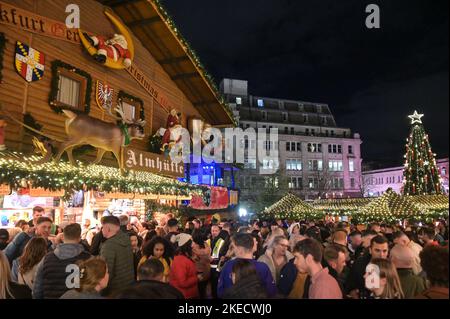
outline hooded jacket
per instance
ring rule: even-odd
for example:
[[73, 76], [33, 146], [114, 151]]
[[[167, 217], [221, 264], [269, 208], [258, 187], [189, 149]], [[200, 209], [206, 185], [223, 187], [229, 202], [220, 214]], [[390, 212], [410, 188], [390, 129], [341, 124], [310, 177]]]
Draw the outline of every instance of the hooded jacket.
[[104, 293], [107, 294], [113, 292], [115, 292], [120, 289], [126, 288], [134, 282], [134, 258], [129, 237], [128, 235], [121, 231], [119, 231], [116, 235], [106, 240], [101, 247], [100, 254], [105, 260], [107, 262], [109, 275], [109, 281], [108, 286]]
[[38, 265], [37, 268], [33, 289], [33, 299], [59, 299], [65, 292], [74, 287], [68, 287], [67, 282], [71, 283], [74, 280], [70, 280], [69, 276], [74, 275], [74, 269], [68, 269], [68, 265], [75, 265], [78, 261], [87, 259], [91, 257], [89, 253], [85, 251], [84, 247], [80, 244], [63, 244], [58, 245], [54, 251], [47, 254]]
[[241, 280], [229, 288], [224, 292], [223, 299], [268, 299], [269, 297], [264, 286], [262, 284], [258, 275], [255, 274]]

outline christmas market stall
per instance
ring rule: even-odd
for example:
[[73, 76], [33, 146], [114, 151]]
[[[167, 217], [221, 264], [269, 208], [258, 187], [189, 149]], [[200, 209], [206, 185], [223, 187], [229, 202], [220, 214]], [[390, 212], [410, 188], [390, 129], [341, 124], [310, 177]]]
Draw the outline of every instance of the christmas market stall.
[[[403, 196], [395, 193], [392, 189], [388, 189], [382, 196], [375, 199], [367, 205], [351, 216], [354, 219], [361, 223], [374, 222], [397, 223], [406, 221], [413, 222], [431, 222], [438, 219], [444, 219], [448, 218], [448, 197], [445, 196], [438, 199], [434, 198], [435, 203], [437, 201], [441, 203], [440, 209], [436, 210], [431, 209], [432, 205], [419, 204], [418, 201], [421, 200], [425, 202], [423, 197], [419, 199], [412, 196]], [[446, 197], [447, 203], [447, 210], [442, 203], [444, 197]]]
[[174, 146], [181, 146], [180, 130], [188, 127], [192, 119], [197, 119], [206, 127], [233, 127], [235, 123], [229, 108], [200, 61], [158, 0], [118, 1], [82, 1], [74, 6], [70, 0], [52, 1], [48, 0], [30, 1], [0, 0], [0, 188], [0, 203], [5, 222], [10, 226], [12, 219], [27, 218], [33, 204], [45, 206], [47, 211], [57, 211], [55, 219], [62, 218], [79, 222], [97, 212], [126, 213], [143, 217], [150, 209], [177, 210], [180, 204], [204, 193], [204, 187], [191, 185], [185, 178], [185, 163], [173, 160], [168, 155]]
[[290, 219], [295, 220], [299, 218], [302, 219], [306, 216], [311, 216], [315, 215], [315, 211], [313, 207], [306, 203], [294, 194], [288, 193], [287, 195], [264, 211], [259, 214], [259, 217], [265, 219]]

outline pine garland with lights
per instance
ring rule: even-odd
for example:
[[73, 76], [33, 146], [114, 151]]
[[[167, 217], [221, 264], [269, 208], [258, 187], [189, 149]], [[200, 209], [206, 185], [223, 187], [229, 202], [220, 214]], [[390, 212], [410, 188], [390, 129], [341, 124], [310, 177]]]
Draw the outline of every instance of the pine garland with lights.
[[182, 45], [185, 51], [200, 72], [208, 83], [214, 94], [220, 103], [228, 114], [230, 118], [233, 122], [235, 126], [237, 126], [237, 122], [231, 109], [229, 105], [226, 101], [224, 96], [220, 92], [213, 77], [209, 74], [196, 53], [192, 48], [187, 40], [186, 40], [177, 27], [173, 19], [163, 6], [161, 0], [150, 0], [154, 5], [158, 12], [161, 16], [166, 24], [172, 31]]
[[306, 216], [314, 216], [319, 213], [315, 209], [308, 204], [307, 204], [294, 194], [288, 193], [287, 195], [258, 215], [262, 218], [267, 219], [284, 219], [297, 220], [302, 219]]
[[42, 158], [36, 155], [26, 156], [17, 152], [2, 153], [0, 160], [0, 184], [6, 184], [15, 189], [23, 186], [24, 181], [34, 187], [41, 187], [45, 189], [54, 191], [63, 190], [69, 193], [83, 189], [110, 192], [118, 192], [130, 194], [153, 194], [176, 195], [191, 195], [195, 194], [202, 195], [204, 191], [204, 187], [191, 185], [172, 179], [145, 172], [137, 171], [128, 171], [124, 177], [119, 169], [100, 165], [88, 165], [78, 162], [77, 166], [73, 166], [68, 163], [62, 162], [57, 163], [51, 162], [40, 164], [35, 163]]
[[0, 84], [2, 79], [3, 60], [4, 51], [6, 46], [6, 43], [7, 41], [5, 36], [4, 33], [0, 32]]
[[412, 120], [412, 127], [410, 135], [407, 140], [406, 149], [404, 171], [404, 186], [403, 195], [441, 194], [441, 181], [436, 163], [436, 154], [432, 153], [429, 137], [426, 133], [421, 119], [424, 114], [418, 114], [417, 111], [412, 115], [408, 117]]
[[51, 107], [54, 112], [60, 114], [64, 108], [58, 105], [57, 104], [57, 97], [59, 89], [59, 80], [60, 76], [59, 73], [58, 68], [62, 68], [86, 78], [86, 89], [84, 103], [84, 111], [71, 108], [69, 109], [76, 113], [90, 114], [90, 108], [92, 85], [92, 78], [89, 73], [75, 67], [59, 60], [54, 60], [51, 64], [52, 76], [50, 93], [49, 94], [49, 103]]

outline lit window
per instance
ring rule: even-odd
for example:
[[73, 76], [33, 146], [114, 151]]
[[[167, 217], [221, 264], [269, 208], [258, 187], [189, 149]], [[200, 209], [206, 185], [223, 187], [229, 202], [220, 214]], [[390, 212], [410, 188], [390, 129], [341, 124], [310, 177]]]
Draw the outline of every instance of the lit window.
[[242, 98], [240, 97], [236, 97], [236, 104], [238, 105], [242, 105]]
[[354, 166], [354, 162], [355, 161], [351, 160], [349, 162], [349, 170], [350, 172], [354, 172], [355, 170]]
[[258, 107], [264, 107], [264, 101], [262, 99], [258, 99], [257, 102]]

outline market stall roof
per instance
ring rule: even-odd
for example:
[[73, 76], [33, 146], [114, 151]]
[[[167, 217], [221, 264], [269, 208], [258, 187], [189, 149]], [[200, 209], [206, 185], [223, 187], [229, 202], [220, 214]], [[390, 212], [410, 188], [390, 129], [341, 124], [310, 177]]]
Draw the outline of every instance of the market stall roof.
[[234, 118], [213, 80], [202, 65], [198, 57], [181, 34], [168, 14], [161, 5], [159, 0], [97, 0], [104, 5], [111, 7], [115, 12], [154, 57], [180, 89], [199, 111], [202, 116], [213, 126], [234, 126]]
[[285, 215], [292, 212], [297, 206], [297, 211], [314, 211], [313, 207], [306, 203], [294, 194], [289, 193], [280, 200], [265, 210], [263, 214], [267, 216], [270, 215], [274, 217], [286, 218]]
[[402, 196], [393, 191], [392, 189], [388, 189], [382, 196], [375, 199], [365, 206], [360, 209], [355, 215], [359, 220], [372, 222], [373, 221], [393, 222], [399, 220], [415, 218], [419, 216], [426, 216], [428, 213], [427, 209], [418, 205], [408, 196]]
[[449, 210], [449, 197], [450, 196], [441, 194], [442, 195], [424, 195], [412, 196], [408, 196], [414, 203], [429, 210]]
[[180, 182], [176, 180], [146, 172], [138, 171], [129, 171], [123, 176], [118, 168], [110, 167], [99, 165], [88, 165], [78, 162], [77, 166], [73, 166], [68, 163], [62, 162], [57, 163], [53, 162], [39, 163], [42, 157], [34, 155], [28, 156], [18, 152], [8, 152], [0, 152], [0, 185], [5, 184], [9, 185], [13, 188], [18, 188], [23, 187], [23, 182], [32, 184], [32, 186], [54, 191], [59, 190], [65, 190], [67, 195], [82, 189], [97, 190], [112, 193], [120, 193], [144, 195], [174, 195], [173, 198], [183, 198], [181, 196], [189, 196], [193, 194], [201, 194], [203, 190], [201, 186], [196, 186]]
[[359, 209], [369, 204], [374, 198], [344, 198], [342, 199], [323, 199], [317, 200], [312, 203], [312, 207], [318, 210], [329, 211], [333, 212], [348, 211], [354, 211]]

